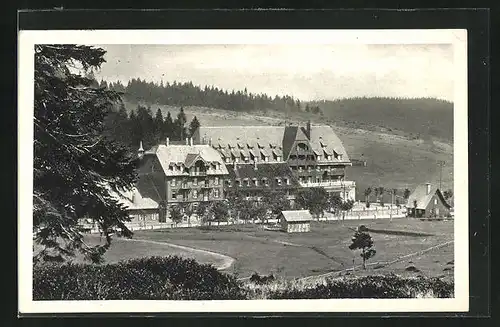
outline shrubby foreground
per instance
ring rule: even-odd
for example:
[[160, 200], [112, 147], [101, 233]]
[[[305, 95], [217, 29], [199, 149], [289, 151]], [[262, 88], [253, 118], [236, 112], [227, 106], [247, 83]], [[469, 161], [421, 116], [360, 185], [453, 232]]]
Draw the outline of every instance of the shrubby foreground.
[[114, 264], [99, 265], [91, 264], [54, 264], [56, 263], [34, 265], [33, 276], [33, 300], [233, 300], [256, 299], [316, 299], [349, 298], [405, 298], [428, 297], [446, 298], [453, 297], [454, 288], [453, 283], [436, 278], [407, 278], [395, 275], [382, 275], [352, 278], [327, 279], [315, 284], [306, 284], [296, 280], [278, 280], [262, 285], [238, 281], [234, 276], [219, 272], [212, 265], [202, 265], [191, 259], [171, 256], [167, 257], [154, 257], [129, 260]]

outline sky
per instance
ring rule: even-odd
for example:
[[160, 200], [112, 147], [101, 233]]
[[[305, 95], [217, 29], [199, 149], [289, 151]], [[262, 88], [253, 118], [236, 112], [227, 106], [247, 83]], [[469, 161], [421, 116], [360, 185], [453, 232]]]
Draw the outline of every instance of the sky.
[[115, 81], [119, 80], [125, 84], [134, 77], [157, 82], [186, 82], [191, 81], [196, 85], [209, 85], [229, 90], [242, 90], [246, 87], [249, 93], [266, 93], [271, 96], [287, 94], [304, 101], [317, 100], [331, 100], [341, 98], [371, 96], [404, 97], [432, 97], [453, 101], [453, 88], [454, 70], [452, 45], [447, 44], [407, 45], [361, 45], [357, 44], [293, 45], [287, 44], [255, 45], [96, 45], [108, 51], [105, 56], [106, 61], [95, 75], [100, 80]]

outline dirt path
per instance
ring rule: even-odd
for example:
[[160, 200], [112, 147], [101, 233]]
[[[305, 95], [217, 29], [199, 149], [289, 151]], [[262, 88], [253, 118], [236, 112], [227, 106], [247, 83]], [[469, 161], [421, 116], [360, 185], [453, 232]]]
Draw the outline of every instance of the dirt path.
[[218, 270], [223, 270], [227, 269], [232, 266], [235, 260], [234, 258], [215, 252], [184, 246], [174, 244], [165, 242], [137, 239], [123, 239], [124, 241], [131, 242], [139, 242], [152, 244], [161, 245], [167, 247], [176, 248], [184, 250], [190, 252], [196, 252], [210, 255], [219, 259], [223, 262], [217, 266], [214, 264]]

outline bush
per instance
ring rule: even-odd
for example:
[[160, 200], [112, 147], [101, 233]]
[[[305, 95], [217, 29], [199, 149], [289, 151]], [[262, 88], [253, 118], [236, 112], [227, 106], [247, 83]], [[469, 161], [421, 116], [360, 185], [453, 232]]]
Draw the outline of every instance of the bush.
[[184, 259], [174, 256], [168, 257], [155, 257], [129, 260], [114, 264], [101, 265], [83, 264], [47, 264], [34, 267], [33, 278], [33, 300], [126, 300], [130, 299], [139, 300], [196, 300], [219, 299], [243, 299], [244, 296], [240, 286], [235, 277], [221, 273], [210, 265], [201, 265], [192, 259]]
[[310, 288], [301, 289], [300, 288], [270, 291], [267, 297], [271, 299], [319, 299], [342, 298], [413, 298], [424, 295], [430, 294], [434, 297], [445, 298], [453, 296], [453, 283], [444, 281], [436, 278], [428, 279], [422, 277], [418, 278], [405, 278], [394, 275], [386, 276], [371, 276], [356, 278], [351, 278], [331, 279], [323, 283]]
[[395, 275], [385, 275], [354, 278], [328, 279], [322, 284], [307, 286], [291, 281], [276, 280], [273, 275], [265, 276], [254, 274], [251, 283], [243, 285], [233, 276], [218, 272], [212, 265], [201, 265], [191, 259], [183, 259], [175, 256], [135, 259], [114, 264], [101, 265], [85, 264], [52, 264], [35, 265], [33, 272], [33, 300], [40, 300], [236, 300], [260, 298], [265, 299], [317, 299], [340, 298], [412, 298], [425, 295], [442, 298], [453, 296], [453, 283], [436, 278], [406, 278]]
[[250, 277], [250, 281], [259, 285], [269, 284], [269, 283], [274, 281], [275, 279], [274, 275], [271, 274], [267, 276], [261, 276], [257, 273], [255, 273]]

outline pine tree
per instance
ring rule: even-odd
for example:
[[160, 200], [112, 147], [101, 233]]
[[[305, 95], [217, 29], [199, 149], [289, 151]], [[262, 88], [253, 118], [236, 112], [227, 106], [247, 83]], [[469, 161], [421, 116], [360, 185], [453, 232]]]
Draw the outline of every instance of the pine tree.
[[[120, 97], [116, 92], [101, 88], [95, 88], [93, 80], [85, 76], [94, 69], [99, 68], [104, 61], [105, 50], [89, 46], [65, 45], [35, 45], [35, 76], [34, 127], [34, 168], [33, 221], [34, 241], [43, 249], [34, 256], [35, 261], [42, 260], [63, 261], [69, 256], [74, 256], [76, 251], [83, 253], [85, 257], [95, 262], [99, 261], [111, 242], [111, 233], [113, 228], [121, 228], [124, 235], [130, 237], [131, 233], [123, 223], [129, 219], [125, 210], [110, 193], [120, 191], [134, 184], [136, 162], [135, 158], [128, 156], [125, 148], [103, 136], [105, 118]], [[107, 241], [104, 245], [92, 246], [85, 243], [79, 225], [80, 218], [90, 218], [99, 226]], [[80, 74], [71, 68], [76, 65], [82, 67]]]
[[158, 108], [155, 115], [154, 124], [155, 136], [154, 134], [155, 143], [161, 143], [166, 137], [165, 129], [165, 125], [163, 116], [162, 111]]
[[192, 138], [196, 130], [200, 127], [200, 123], [197, 118], [198, 117], [194, 116], [190, 123], [189, 128], [189, 136]]
[[164, 123], [164, 127], [165, 137], [173, 138], [174, 136], [174, 125], [170, 112], [167, 112], [167, 116], [165, 118]]
[[175, 132], [174, 137], [182, 141], [186, 136], [186, 130], [185, 126], [186, 122], [186, 115], [185, 115], [183, 107], [181, 107], [176, 119], [174, 123], [175, 128]]

